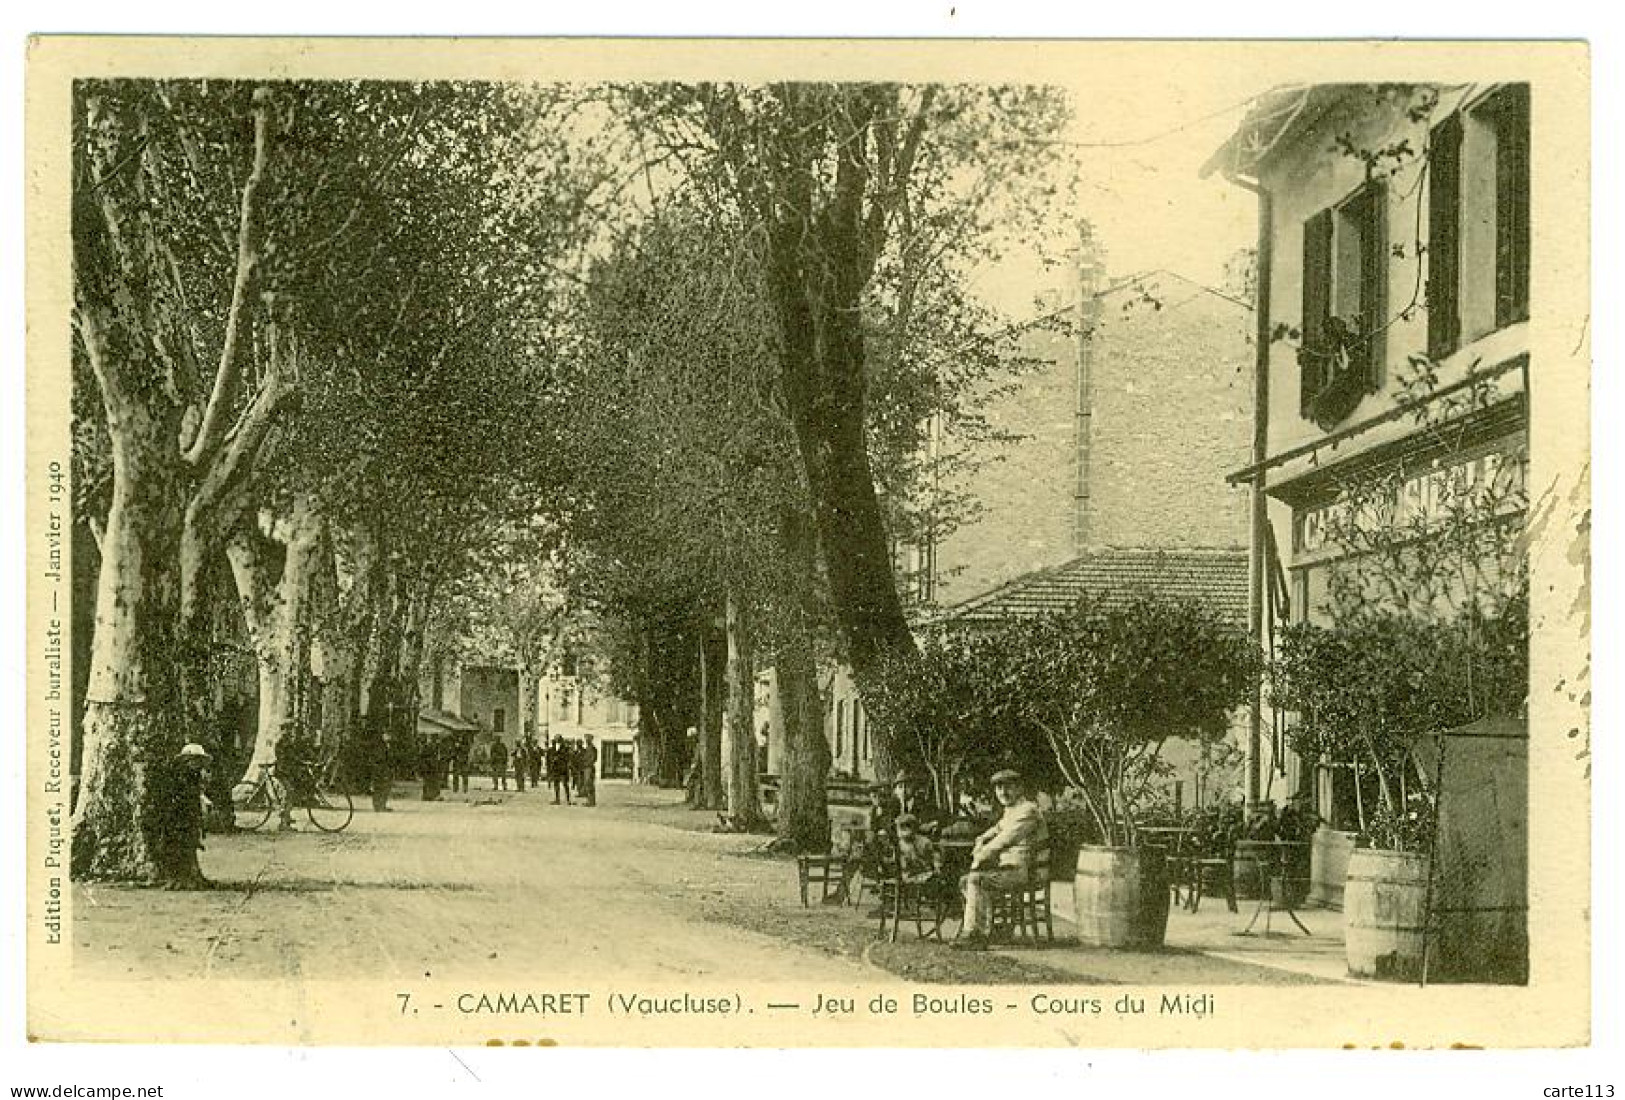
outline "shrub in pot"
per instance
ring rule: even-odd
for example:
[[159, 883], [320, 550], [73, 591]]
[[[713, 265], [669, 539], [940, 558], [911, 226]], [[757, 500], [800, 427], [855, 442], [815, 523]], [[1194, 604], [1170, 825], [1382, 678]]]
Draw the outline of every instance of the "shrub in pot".
[[1291, 736], [1293, 749], [1306, 758], [1347, 764], [1375, 781], [1375, 801], [1358, 801], [1359, 839], [1350, 859], [1344, 897], [1346, 950], [1350, 972], [1357, 976], [1413, 979], [1423, 968], [1431, 856], [1438, 810], [1431, 777], [1418, 767], [1411, 750], [1419, 737], [1463, 726], [1488, 714], [1510, 713], [1520, 705], [1526, 673], [1524, 598], [1518, 594], [1491, 614], [1472, 604], [1449, 619], [1372, 607], [1345, 612], [1334, 626], [1298, 624], [1285, 631], [1274, 677], [1273, 702], [1299, 715]]
[[1257, 654], [1250, 641], [1200, 602], [1143, 596], [1115, 605], [1083, 602], [1070, 612], [1027, 625], [1009, 669], [1009, 689], [1024, 716], [1047, 737], [1057, 764], [1099, 842], [1081, 847], [1075, 884], [1079, 939], [1101, 946], [1159, 946], [1165, 934], [1169, 894], [1162, 849], [1140, 844], [1139, 825], [1169, 769], [1161, 760], [1161, 749], [1171, 736], [1214, 742], [1227, 734], [1230, 712], [1248, 698], [1257, 670]]

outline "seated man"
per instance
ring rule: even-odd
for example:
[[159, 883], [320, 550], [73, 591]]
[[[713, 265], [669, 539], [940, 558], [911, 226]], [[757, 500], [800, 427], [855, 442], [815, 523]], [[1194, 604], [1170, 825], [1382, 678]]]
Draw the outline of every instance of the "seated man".
[[942, 855], [932, 838], [924, 832], [913, 814], [904, 813], [895, 820], [898, 862], [902, 880], [906, 883], [921, 887], [923, 897], [939, 899], [952, 895], [943, 876]]
[[1006, 769], [991, 777], [995, 796], [1003, 811], [999, 821], [977, 838], [972, 851], [971, 870], [962, 880], [965, 909], [961, 936], [953, 943], [957, 949], [986, 950], [991, 923], [994, 894], [1001, 890], [1019, 887], [1026, 883], [1035, 854], [1048, 843], [1047, 829], [1040, 808], [1028, 794], [1020, 773]]
[[866, 831], [859, 855], [859, 862], [865, 876], [877, 880], [885, 876], [891, 853], [895, 824], [899, 810], [889, 796], [887, 784], [876, 782], [869, 787], [870, 804], [866, 822]]
[[924, 835], [935, 836], [941, 827], [940, 816], [929, 793], [929, 784], [919, 776], [912, 774], [900, 774], [893, 782], [891, 801], [897, 812], [915, 815], [919, 830]]

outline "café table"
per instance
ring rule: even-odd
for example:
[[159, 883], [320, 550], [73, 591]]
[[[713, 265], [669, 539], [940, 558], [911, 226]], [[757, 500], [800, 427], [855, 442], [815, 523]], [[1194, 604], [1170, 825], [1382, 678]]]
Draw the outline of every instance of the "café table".
[[1264, 916], [1263, 936], [1271, 936], [1270, 919], [1274, 912], [1283, 911], [1305, 936], [1313, 935], [1296, 914], [1293, 899], [1294, 887], [1302, 884], [1302, 877], [1294, 877], [1294, 869], [1306, 862], [1300, 857], [1307, 854], [1308, 843], [1276, 839], [1269, 841], [1254, 841], [1237, 849], [1236, 859], [1253, 861], [1261, 887], [1259, 902], [1246, 927], [1236, 935], [1251, 935], [1260, 915]]

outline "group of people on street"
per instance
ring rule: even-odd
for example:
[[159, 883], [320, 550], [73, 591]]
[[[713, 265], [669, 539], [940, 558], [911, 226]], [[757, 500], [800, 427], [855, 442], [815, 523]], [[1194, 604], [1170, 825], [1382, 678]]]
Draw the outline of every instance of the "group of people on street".
[[588, 806], [596, 805], [596, 780], [599, 764], [598, 749], [591, 734], [570, 742], [559, 735], [544, 743], [527, 733], [510, 748], [499, 735], [483, 751], [483, 760], [471, 733], [443, 739], [425, 739], [419, 761], [424, 780], [424, 798], [429, 801], [438, 796], [442, 778], [448, 773], [452, 792], [468, 792], [471, 775], [482, 770], [489, 776], [493, 790], [508, 791], [510, 778], [515, 792], [541, 788], [544, 782], [551, 787], [554, 803], [572, 803], [576, 798]]

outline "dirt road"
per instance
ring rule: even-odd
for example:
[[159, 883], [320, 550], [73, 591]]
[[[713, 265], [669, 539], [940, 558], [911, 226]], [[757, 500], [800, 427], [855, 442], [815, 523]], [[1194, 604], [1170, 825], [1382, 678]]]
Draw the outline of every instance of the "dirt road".
[[463, 977], [576, 979], [791, 977], [804, 981], [885, 980], [882, 973], [794, 942], [713, 922], [706, 914], [722, 898], [749, 896], [797, 907], [793, 870], [783, 863], [745, 857], [764, 838], [717, 835], [694, 829], [706, 819], [676, 806], [674, 793], [604, 785], [599, 807], [553, 806], [547, 793], [450, 795], [440, 803], [398, 798], [389, 814], [360, 808], [348, 831], [331, 836], [311, 831], [210, 837], [201, 864], [222, 888], [207, 892], [169, 892], [100, 886], [76, 889], [75, 962], [103, 977], [157, 978], [364, 977], [442, 972]]

